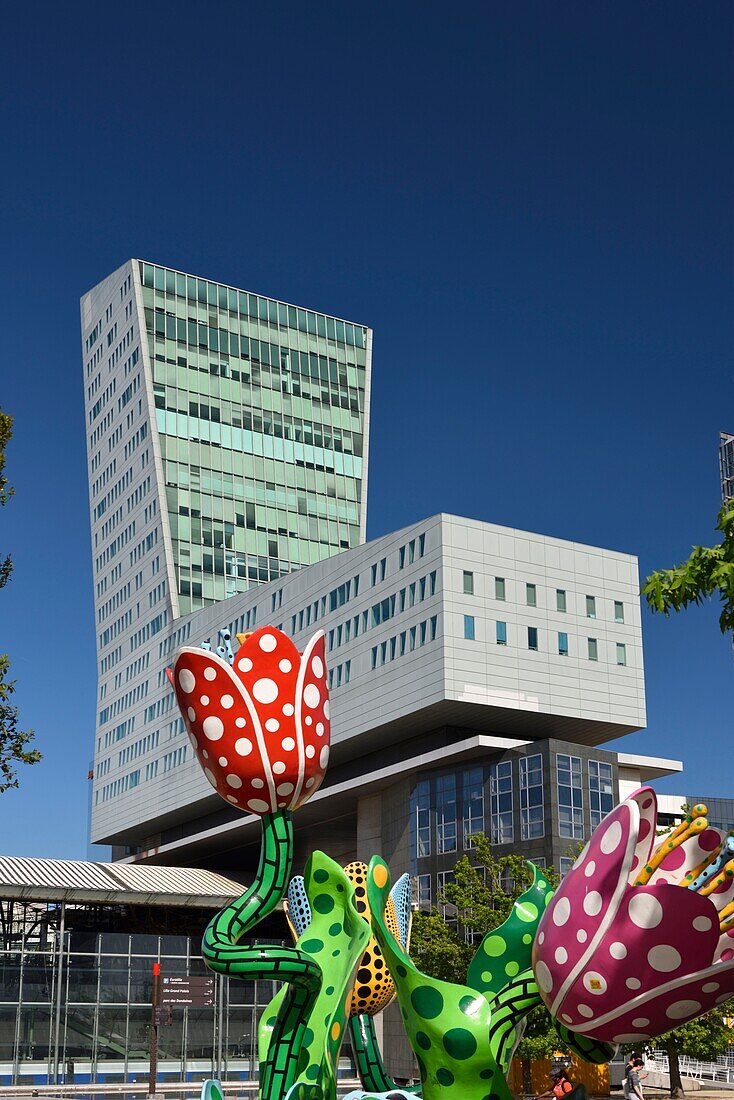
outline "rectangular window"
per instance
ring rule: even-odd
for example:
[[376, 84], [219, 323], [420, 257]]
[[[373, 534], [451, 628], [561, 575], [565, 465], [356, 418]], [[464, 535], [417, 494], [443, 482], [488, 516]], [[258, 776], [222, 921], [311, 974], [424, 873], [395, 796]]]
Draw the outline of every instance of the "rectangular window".
[[564, 754], [557, 754], [556, 758], [559, 813], [559, 835], [572, 840], [579, 840], [583, 838], [583, 802], [581, 758]]
[[566, 590], [556, 589], [556, 603], [557, 611], [566, 613], [567, 609]]
[[424, 874], [417, 876], [418, 892], [417, 900], [420, 910], [429, 910], [432, 904], [431, 897], [431, 874]]
[[496, 641], [498, 645], [507, 646], [507, 626], [506, 622], [500, 621], [496, 621]]
[[598, 661], [598, 642], [596, 638], [590, 638], [587, 639], [588, 653], [588, 659], [591, 661]]
[[475, 616], [465, 615], [463, 616], [464, 628], [464, 640], [475, 640]]
[[536, 607], [537, 605], [537, 590], [535, 584], [527, 583], [526, 586], [526, 602], [527, 606]]
[[531, 756], [521, 757], [519, 761], [520, 773], [520, 800], [521, 840], [541, 838], [545, 835], [544, 820], [543, 765], [541, 754], [536, 754]]
[[623, 602], [619, 601], [614, 601], [614, 616], [615, 622], [620, 623], [624, 623], [624, 606]]
[[568, 634], [565, 632], [558, 632], [558, 651], [559, 655], [568, 656], [569, 651], [568, 646]]
[[437, 777], [436, 785], [437, 853], [456, 852], [457, 842], [456, 795], [456, 778], [454, 774]]
[[454, 871], [439, 871], [437, 874], [437, 900], [441, 903], [440, 908], [441, 914], [448, 924], [454, 931], [458, 930], [457, 912], [455, 906], [442, 900], [446, 887], [450, 884], [454, 882]]
[[603, 762], [590, 760], [588, 765], [589, 769], [589, 791], [591, 826], [592, 830], [596, 828], [607, 814], [614, 808], [612, 764]]
[[474, 595], [474, 576], [473, 572], [464, 570], [463, 573], [463, 590], [464, 594]]
[[538, 631], [536, 627], [527, 627], [528, 641], [528, 648], [534, 651], [538, 651]]
[[413, 836], [413, 850], [417, 858], [422, 858], [431, 855], [430, 797], [430, 785], [428, 780], [423, 780], [416, 785], [411, 796], [411, 821]]
[[559, 872], [561, 881], [573, 866], [574, 860], [570, 857], [560, 857], [559, 862]]
[[466, 770], [463, 774], [462, 792], [463, 798], [463, 840], [464, 848], [470, 848], [473, 844], [473, 838], [478, 834], [484, 832], [484, 792], [483, 771], [481, 767]]
[[622, 666], [626, 666], [627, 662], [626, 649], [626, 645], [622, 643], [616, 643], [616, 664]]
[[594, 596], [586, 595], [586, 616], [589, 618], [596, 619], [596, 600]]
[[490, 769], [490, 838], [491, 844], [502, 844], [514, 842], [512, 765], [510, 761], [503, 761], [492, 765]]
[[495, 599], [503, 601], [506, 599], [506, 585], [505, 578], [495, 577]]

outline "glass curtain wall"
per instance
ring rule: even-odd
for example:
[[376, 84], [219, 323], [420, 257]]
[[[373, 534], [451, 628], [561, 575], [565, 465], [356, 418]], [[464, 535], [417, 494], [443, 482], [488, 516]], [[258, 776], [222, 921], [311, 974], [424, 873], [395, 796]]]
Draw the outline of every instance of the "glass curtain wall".
[[359, 544], [363, 453], [367, 374], [366, 328], [160, 267], [140, 264], [141, 291], [152, 371], [156, 418], [165, 470], [166, 494], [182, 615]]
[[[115, 1083], [147, 1079], [153, 962], [160, 962], [163, 975], [200, 975], [208, 972], [199, 953], [199, 941], [182, 936], [133, 935], [103, 933], [89, 936], [88, 950], [79, 950], [80, 937], [76, 937], [73, 950], [68, 931], [60, 940], [52, 935], [44, 942], [24, 936], [19, 949], [0, 949], [0, 1083]], [[230, 981], [216, 977], [214, 1007], [173, 1007], [171, 1025], [159, 1027], [159, 1078], [165, 1081], [202, 1080], [213, 1075], [226, 1080], [246, 1080], [255, 1076], [257, 1068], [256, 1042], [258, 1018], [275, 993], [275, 983]]]

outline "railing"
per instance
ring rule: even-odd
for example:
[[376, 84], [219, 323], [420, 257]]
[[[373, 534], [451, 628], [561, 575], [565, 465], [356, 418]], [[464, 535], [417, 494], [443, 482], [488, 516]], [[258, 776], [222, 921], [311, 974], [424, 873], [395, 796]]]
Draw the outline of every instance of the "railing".
[[[681, 1076], [701, 1080], [707, 1080], [728, 1085], [734, 1085], [734, 1054], [721, 1057], [717, 1062], [706, 1062], [690, 1058], [684, 1055], [679, 1055], [679, 1065]], [[661, 1050], [655, 1050], [645, 1059], [645, 1070], [649, 1072], [669, 1073], [668, 1058], [666, 1052]]]

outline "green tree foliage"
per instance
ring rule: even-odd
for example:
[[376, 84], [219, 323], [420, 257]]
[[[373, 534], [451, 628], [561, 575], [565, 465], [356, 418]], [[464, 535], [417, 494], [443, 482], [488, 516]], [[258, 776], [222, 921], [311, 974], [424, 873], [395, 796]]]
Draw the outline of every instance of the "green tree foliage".
[[[33, 731], [21, 731], [18, 727], [18, 709], [11, 701], [16, 682], [8, 679], [10, 663], [8, 654], [0, 654], [0, 792], [19, 786], [16, 768], [17, 764], [33, 764], [41, 760], [41, 753], [36, 749], [28, 748], [34, 737]], [[5, 474], [6, 448], [12, 434], [13, 419], [0, 409], [0, 506], [6, 505], [14, 492]], [[13, 566], [11, 556], [7, 555], [0, 562], [0, 590], [9, 582]]]
[[734, 501], [729, 501], [719, 510], [716, 527], [723, 535], [722, 541], [714, 547], [694, 546], [688, 559], [676, 568], [655, 571], [646, 580], [642, 588], [642, 592], [652, 610], [668, 615], [672, 610], [677, 612], [693, 604], [700, 604], [706, 599], [718, 594], [722, 607], [718, 622], [723, 633], [734, 630]]
[[[480, 833], [475, 837], [472, 861], [464, 855], [453, 868], [453, 879], [438, 898], [439, 904], [447, 906], [447, 920], [457, 919], [458, 929], [453, 928], [435, 907], [430, 914], [416, 913], [413, 920], [410, 953], [419, 968], [432, 976], [451, 982], [465, 983], [469, 964], [483, 935], [502, 924], [509, 915], [516, 898], [532, 884], [532, 870], [524, 859], [518, 855], [495, 856], [486, 837]], [[564, 1044], [555, 1029], [547, 1009], [538, 1007], [530, 1013], [517, 1054], [524, 1064], [524, 1076], [529, 1082], [529, 1063], [564, 1050]], [[543, 871], [552, 886], [557, 886], [558, 876], [552, 867]]]

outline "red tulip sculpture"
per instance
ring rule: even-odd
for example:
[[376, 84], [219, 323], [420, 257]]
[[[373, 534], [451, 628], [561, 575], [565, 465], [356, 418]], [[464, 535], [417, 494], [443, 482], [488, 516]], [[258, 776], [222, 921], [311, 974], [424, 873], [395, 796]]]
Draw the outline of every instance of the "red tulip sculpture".
[[[296, 947], [250, 945], [240, 941], [275, 908], [285, 894], [294, 857], [292, 813], [314, 795], [323, 780], [329, 757], [330, 725], [324, 634], [318, 631], [301, 654], [287, 636], [270, 625], [238, 638], [242, 643], [232, 663], [207, 649], [181, 648], [169, 673], [183, 720], [198, 760], [211, 786], [232, 806], [262, 817], [261, 861], [249, 890], [214, 917], [203, 935], [202, 954], [209, 968], [229, 977], [276, 980], [289, 986], [282, 1017], [274, 1030], [272, 1052], [261, 1066], [260, 1096], [265, 1100], [279, 1100], [290, 1092], [298, 1072], [300, 1044], [291, 1041], [296, 1019], [308, 1020], [323, 980], [321, 968], [307, 953]], [[291, 1039], [284, 1045], [280, 1029], [285, 1029]], [[282, 1059], [277, 1052], [287, 1046], [289, 1055]]]
[[246, 636], [231, 664], [211, 651], [186, 646], [178, 652], [171, 675], [178, 703], [193, 748], [209, 782], [228, 803], [261, 816], [281, 810], [295, 810], [313, 795], [323, 780], [329, 757], [330, 731], [329, 706], [323, 631], [313, 636], [302, 655], [286, 635], [272, 627], [264, 627]]

